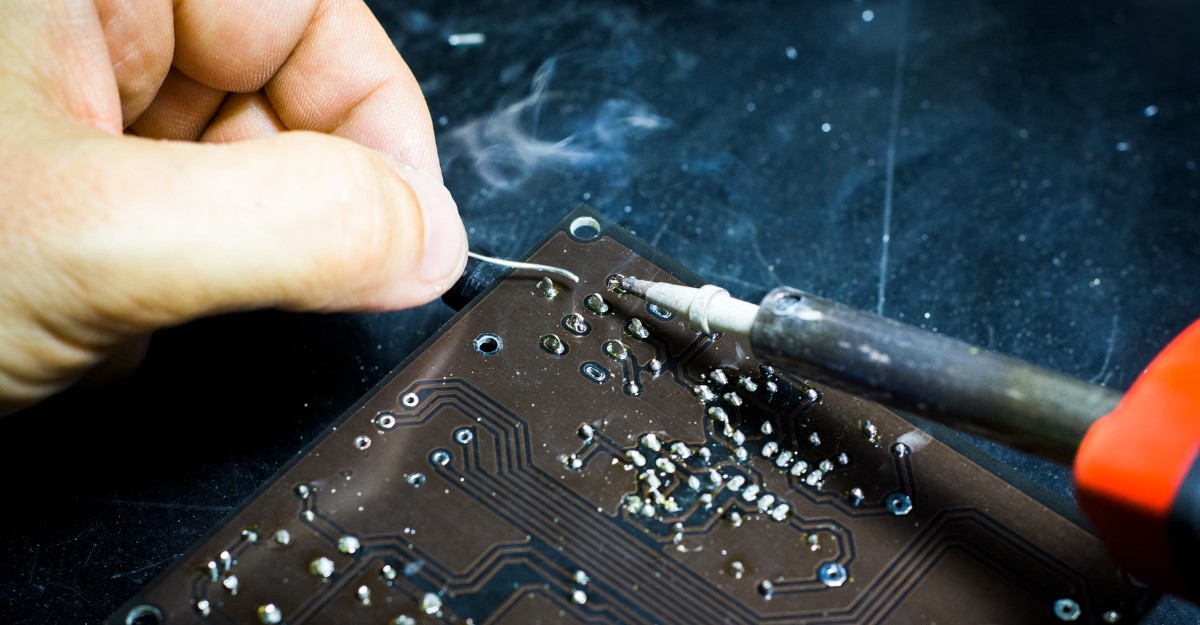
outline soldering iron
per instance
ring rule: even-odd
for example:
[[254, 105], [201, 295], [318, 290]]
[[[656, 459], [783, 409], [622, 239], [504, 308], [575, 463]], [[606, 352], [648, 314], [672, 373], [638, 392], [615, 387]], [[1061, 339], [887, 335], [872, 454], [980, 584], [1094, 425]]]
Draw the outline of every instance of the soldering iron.
[[688, 319], [692, 329], [706, 334], [725, 333], [748, 339], [757, 356], [806, 379], [828, 384], [1073, 466], [1077, 501], [1116, 560], [1138, 579], [1193, 600], [1200, 598], [1200, 403], [1200, 321], [1191, 325], [1158, 355], [1125, 395], [945, 336], [787, 287], [774, 289], [757, 305], [733, 298], [726, 290], [710, 285], [697, 288], [624, 277], [619, 288]]

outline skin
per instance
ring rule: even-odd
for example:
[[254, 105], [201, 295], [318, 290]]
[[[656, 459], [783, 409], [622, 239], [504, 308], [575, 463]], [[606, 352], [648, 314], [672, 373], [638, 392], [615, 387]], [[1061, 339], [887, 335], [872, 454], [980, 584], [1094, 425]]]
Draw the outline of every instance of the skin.
[[0, 3], [0, 332], [0, 415], [33, 404], [75, 383], [91, 370], [124, 368], [139, 362], [149, 332], [209, 314], [267, 307], [310, 311], [395, 309], [418, 305], [436, 298], [452, 284], [465, 265], [466, 237], [453, 200], [442, 184], [430, 116], [416, 80], [362, 0], [14, 0]]

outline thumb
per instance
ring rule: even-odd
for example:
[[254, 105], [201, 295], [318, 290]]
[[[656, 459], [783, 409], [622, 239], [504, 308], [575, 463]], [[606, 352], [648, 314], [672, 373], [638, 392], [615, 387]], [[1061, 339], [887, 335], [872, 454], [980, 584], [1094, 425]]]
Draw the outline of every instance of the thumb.
[[424, 174], [351, 142], [326, 135], [296, 132], [256, 141], [220, 145], [159, 142], [121, 138], [120, 171], [104, 170], [115, 197], [81, 246], [77, 238], [72, 268], [88, 284], [105, 284], [105, 289], [89, 289], [96, 312], [125, 331], [144, 331], [216, 312], [274, 306], [297, 310], [382, 310], [415, 306], [433, 300], [455, 282], [466, 261], [466, 236], [454, 202], [444, 185]]

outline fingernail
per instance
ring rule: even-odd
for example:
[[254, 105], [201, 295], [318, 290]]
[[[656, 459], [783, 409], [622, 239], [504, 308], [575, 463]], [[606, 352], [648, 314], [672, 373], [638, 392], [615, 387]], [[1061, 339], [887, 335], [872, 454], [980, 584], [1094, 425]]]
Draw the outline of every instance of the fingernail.
[[424, 226], [424, 253], [418, 272], [418, 279], [439, 289], [443, 290], [453, 284], [461, 274], [466, 262], [466, 234], [455, 202], [445, 186], [425, 173], [410, 166], [402, 165], [395, 167], [416, 195], [422, 211]]

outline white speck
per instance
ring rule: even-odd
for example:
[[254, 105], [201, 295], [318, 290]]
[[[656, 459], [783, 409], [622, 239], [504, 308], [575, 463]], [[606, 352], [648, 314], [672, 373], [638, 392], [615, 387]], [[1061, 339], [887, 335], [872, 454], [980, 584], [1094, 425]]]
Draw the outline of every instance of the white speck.
[[587, 597], [586, 593], [582, 590], [576, 589], [572, 594], [572, 599], [576, 604], [580, 605], [584, 605], [587, 601]]
[[1116, 150], [1119, 152], [1127, 152], [1130, 148], [1130, 144], [1127, 142], [1118, 142], [1116, 145]]
[[925, 319], [929, 319], [931, 318], [931, 314], [929, 312], [925, 312], [923, 316]]
[[868, 9], [863, 11], [861, 17], [864, 22], [870, 22], [874, 20], [875, 15], [872, 10]]
[[1092, 287], [1094, 287], [1099, 286], [1101, 282], [1100, 278], [1095, 278], [1090, 283]]
[[486, 34], [475, 32], [473, 33], [460, 33], [452, 34], [447, 38], [447, 43], [452, 46], [471, 46], [483, 44], [486, 40]]
[[345, 535], [338, 539], [337, 547], [339, 551], [345, 554], [354, 554], [361, 548], [361, 542], [357, 537], [352, 535]]
[[792, 60], [796, 60], [798, 57], [798, 52], [793, 46], [789, 46], [785, 49], [785, 53], [788, 59]]
[[426, 593], [423, 597], [420, 603], [420, 609], [424, 611], [427, 614], [436, 614], [442, 608], [442, 602], [436, 594], [430, 593]]
[[746, 109], [748, 112], [752, 112], [756, 111], [756, 104], [753, 102], [751, 102], [746, 104]]
[[832, 129], [832, 127], [830, 123], [826, 122], [821, 124], [821, 128], [822, 132], [827, 133], [829, 133]]
[[1144, 116], [1148, 118], [1155, 116], [1158, 112], [1158, 107], [1155, 105], [1150, 105], [1145, 107], [1143, 111]]
[[258, 608], [258, 612], [261, 622], [267, 625], [274, 625], [280, 623], [282, 620], [282, 613], [275, 605], [270, 603], [261, 606]]
[[327, 578], [331, 576], [335, 569], [335, 565], [332, 560], [325, 557], [320, 557], [310, 563], [309, 570], [315, 575], [322, 578]]

